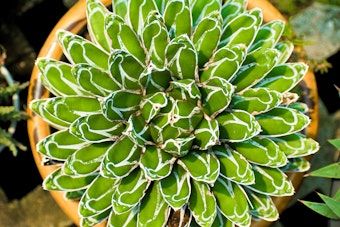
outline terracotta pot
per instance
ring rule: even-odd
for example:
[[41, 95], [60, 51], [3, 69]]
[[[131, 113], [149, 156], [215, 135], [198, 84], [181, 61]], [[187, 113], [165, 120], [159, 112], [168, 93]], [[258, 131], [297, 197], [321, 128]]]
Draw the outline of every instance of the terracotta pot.
[[[77, 33], [81, 31], [86, 24], [86, 0], [80, 0], [64, 15], [51, 32], [45, 43], [39, 53], [38, 57], [49, 57], [55, 59], [60, 59], [63, 53], [59, 45], [55, 34], [58, 29], [62, 29]], [[42, 166], [42, 157], [36, 150], [36, 143], [50, 134], [50, 127], [43, 119], [36, 115], [29, 108], [28, 113], [29, 117], [28, 124], [28, 132], [32, 151], [38, 169], [43, 179], [53, 171], [57, 167], [49, 166]], [[306, 134], [310, 137], [316, 139], [318, 128], [318, 97], [316, 83], [313, 72], [309, 71], [302, 82], [303, 94], [304, 98], [310, 109], [311, 123], [306, 130]], [[63, 192], [51, 191], [50, 193], [61, 208], [70, 218], [74, 223], [78, 224], [80, 219], [78, 213], [78, 202], [64, 199]], [[37, 66], [32, 71], [28, 96], [28, 103], [35, 99], [46, 98], [50, 96], [49, 91], [45, 89], [40, 80]], [[248, 7], [250, 9], [257, 7], [262, 9], [265, 22], [278, 19], [286, 20], [274, 6], [266, 0], [249, 0]], [[279, 197], [274, 199], [276, 205], [280, 213], [284, 210], [291, 198], [289, 197]], [[303, 173], [296, 173], [288, 175], [297, 190], [303, 178]], [[261, 221], [257, 222], [253, 222], [251, 226], [262, 227], [269, 226], [270, 222]], [[113, 0], [100, 0], [106, 5], [110, 5]], [[96, 226], [104, 226], [102, 223]]]

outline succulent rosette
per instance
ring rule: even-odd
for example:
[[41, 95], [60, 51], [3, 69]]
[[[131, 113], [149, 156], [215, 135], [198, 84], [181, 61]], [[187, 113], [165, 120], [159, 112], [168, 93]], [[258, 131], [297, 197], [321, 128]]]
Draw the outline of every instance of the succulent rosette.
[[36, 64], [41, 73], [41, 81], [52, 94], [50, 98], [31, 101], [31, 109], [57, 130], [37, 144], [38, 151], [54, 163], [60, 166], [43, 181], [44, 189], [66, 191], [67, 199], [79, 199], [79, 213], [81, 217], [81, 226], [92, 226], [107, 219], [107, 226], [167, 226], [175, 218], [179, 226], [249, 226], [252, 219], [277, 220], [278, 212], [272, 200], [273, 196], [288, 196], [294, 194], [294, 187], [286, 175], [286, 171], [306, 171], [310, 164], [302, 157], [315, 153], [318, 149], [318, 143], [302, 133], [310, 122], [306, 106], [292, 90], [303, 78], [307, 70], [307, 65], [299, 62], [287, 62], [294, 46], [281, 38], [285, 25], [282, 21], [263, 22], [261, 9], [246, 10], [246, 0], [231, 0], [224, 2], [217, 0], [129, 0], [113, 1], [111, 11], [98, 0], [87, 0], [87, 26], [90, 39], [62, 30], [58, 31], [57, 35], [67, 61], [39, 58]]

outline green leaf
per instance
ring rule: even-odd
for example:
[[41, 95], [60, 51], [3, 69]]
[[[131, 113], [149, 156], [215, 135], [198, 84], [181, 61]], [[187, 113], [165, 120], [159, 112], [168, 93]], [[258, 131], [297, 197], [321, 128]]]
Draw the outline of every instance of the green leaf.
[[147, 123], [149, 123], [161, 110], [163, 108], [167, 105], [168, 101], [166, 94], [167, 93], [161, 92], [157, 92], [144, 96], [142, 99], [140, 105], [141, 113]]
[[132, 27], [135, 32], [139, 35], [141, 35], [143, 30], [145, 21], [149, 13], [149, 12], [158, 10], [157, 9], [157, 7], [154, 1], [144, 0], [132, 0], [134, 1], [129, 1], [128, 9], [129, 19]]
[[192, 188], [191, 195], [189, 201], [189, 208], [198, 225], [201, 226], [205, 227], [211, 226], [214, 221], [217, 214], [217, 211], [216, 200], [209, 187], [208, 184], [200, 182], [193, 180], [191, 184], [191, 190]]
[[189, 173], [184, 170], [180, 165], [174, 165], [173, 169], [170, 175], [167, 177], [160, 180], [160, 190], [165, 201], [175, 210], [177, 210], [184, 206], [188, 202], [190, 195], [191, 190], [190, 179]]
[[220, 165], [219, 161], [216, 156], [212, 153], [211, 152], [199, 151], [190, 151], [187, 155], [178, 160], [178, 164], [182, 166], [190, 175], [193, 180], [196, 181], [203, 182], [208, 184], [213, 185], [219, 175], [220, 171]]
[[249, 163], [244, 157], [227, 146], [219, 145], [221, 146], [215, 146], [211, 149], [217, 157], [220, 163], [220, 174], [221, 176], [238, 184], [247, 185], [254, 184], [255, 180], [254, 171], [253, 173], [252, 167]]
[[113, 211], [111, 211], [107, 226], [110, 227], [133, 227], [137, 226], [137, 217], [139, 210], [139, 206], [137, 206], [132, 209], [124, 213], [118, 214]]
[[290, 158], [288, 161], [287, 165], [284, 166], [279, 169], [285, 172], [305, 172], [309, 170], [311, 166], [311, 164], [307, 160], [302, 157], [299, 157], [295, 158]]
[[153, 67], [149, 66], [151, 67], [146, 68], [140, 76], [139, 81], [139, 82], [145, 94], [151, 94], [157, 92], [162, 92], [166, 90], [169, 87], [171, 79], [171, 75], [170, 71], [166, 68], [161, 69], [157, 69]]
[[134, 208], [141, 200], [144, 196], [146, 191], [150, 184], [150, 182], [145, 177], [144, 172], [137, 168], [125, 177], [118, 183], [117, 188], [115, 192], [112, 197], [112, 208], [117, 214], [121, 214], [126, 212]]
[[218, 144], [219, 142], [219, 125], [216, 119], [211, 119], [209, 120], [205, 118], [203, 118], [199, 125], [196, 127], [194, 132], [195, 138], [194, 145], [198, 146], [198, 149], [202, 150], [206, 150], [211, 147]]
[[122, 178], [127, 176], [132, 170], [136, 168], [139, 162], [141, 154], [141, 148], [130, 140], [128, 136], [123, 136], [117, 141], [116, 141], [106, 154], [101, 166], [101, 171], [104, 177]]
[[332, 211], [335, 215], [337, 215], [338, 218], [336, 219], [340, 219], [340, 200], [337, 200], [334, 198], [324, 195], [320, 193], [318, 193], [318, 194], [325, 203]]
[[144, 171], [145, 175], [146, 178], [154, 181], [162, 179], [166, 177], [171, 173], [173, 165], [177, 159], [177, 158], [170, 154], [164, 151], [158, 147], [153, 145], [149, 146], [146, 146], [140, 162], [140, 168]]
[[146, 143], [150, 142], [152, 140], [151, 135], [149, 128], [149, 126], [146, 122], [142, 115], [138, 113], [131, 115], [127, 122], [127, 125], [126, 130], [122, 133], [128, 136], [133, 142], [142, 147], [144, 147]]
[[104, 221], [105, 220], [109, 217], [111, 211], [110, 210], [106, 210], [101, 213], [94, 215], [90, 217], [82, 217], [80, 221], [80, 225], [83, 227], [90, 227], [94, 226], [99, 223]]
[[340, 139], [331, 139], [327, 141], [332, 144], [332, 145], [338, 149], [340, 149]]
[[253, 165], [253, 169], [255, 174], [255, 184], [246, 186], [248, 187], [252, 190], [266, 195], [282, 197], [280, 196], [289, 196], [294, 194], [294, 188], [291, 182], [284, 173], [280, 170], [276, 168], [272, 168], [261, 166], [259, 166]]
[[227, 26], [229, 23], [230, 22], [239, 15], [243, 13], [246, 9], [247, 1], [245, 0], [227, 0], [229, 1], [224, 1], [224, 3], [222, 7], [221, 12], [223, 19], [223, 27]]
[[108, 71], [108, 61], [109, 57], [108, 53], [104, 51], [98, 47], [90, 41], [80, 36], [64, 30], [59, 30], [57, 34], [58, 40], [62, 47], [64, 53], [69, 61], [73, 64], [86, 63], [94, 67], [97, 67], [104, 71]]
[[234, 110], [224, 112], [217, 116], [216, 119], [220, 126], [220, 140], [232, 142], [238, 142], [246, 140], [251, 138], [259, 134], [261, 130], [260, 126], [253, 116], [246, 112], [241, 110]]
[[111, 205], [111, 200], [112, 196], [116, 189], [117, 181], [116, 179], [108, 178], [103, 177], [99, 175], [91, 184], [86, 191], [80, 200], [78, 210], [79, 208], [79, 214], [83, 217], [90, 217], [96, 215], [105, 211], [111, 209], [112, 203]]
[[272, 137], [278, 137], [287, 135], [295, 133], [302, 130], [308, 126], [310, 122], [310, 118], [297, 110], [284, 107], [277, 107], [265, 113], [256, 116], [256, 120], [261, 126], [262, 130], [261, 135], [268, 135]]
[[189, 136], [184, 138], [179, 138], [171, 139], [173, 138], [168, 139], [162, 144], [160, 145], [161, 149], [170, 154], [176, 157], [182, 157], [188, 154], [192, 146], [193, 140], [196, 138], [193, 136]]
[[272, 168], [281, 167], [287, 164], [287, 158], [284, 152], [279, 149], [279, 146], [274, 143], [271, 139], [264, 137], [254, 137], [250, 139], [236, 143], [230, 144], [234, 149], [242, 155], [250, 162], [265, 166], [272, 167]]
[[294, 44], [291, 41], [287, 40], [279, 43], [275, 46], [275, 50], [276, 49], [280, 52], [279, 56], [278, 65], [284, 64], [290, 57], [292, 53], [294, 48]]
[[218, 208], [217, 210], [217, 215], [212, 225], [212, 227], [233, 227], [235, 226], [233, 222], [228, 219], [222, 214], [221, 213]]
[[47, 176], [44, 180], [43, 183], [43, 188], [46, 190], [70, 191], [77, 191], [85, 188], [96, 178], [98, 174], [92, 174], [81, 176], [73, 176], [67, 175], [62, 172], [61, 168], [58, 168]]
[[299, 201], [301, 202], [310, 209], [316, 212], [321, 215], [331, 219], [339, 219], [339, 217], [335, 214], [334, 213], [331, 208], [327, 206], [327, 205], [323, 203], [313, 202], [301, 200]]
[[170, 214], [170, 207], [163, 198], [163, 197], [160, 190], [160, 185], [159, 181], [155, 181], [154, 183], [149, 189], [144, 197], [141, 202], [140, 209], [137, 216], [138, 216], [138, 225], [136, 226], [163, 226], [167, 224], [168, 218]]
[[171, 81], [168, 94], [173, 98], [176, 99], [181, 100], [185, 100], [194, 104], [197, 105], [198, 101], [201, 100], [201, 94], [196, 82], [197, 81], [195, 81], [191, 79], [183, 79], [185, 80], [181, 80]]
[[122, 0], [118, 0], [116, 1], [112, 1], [112, 3], [113, 13], [119, 16], [124, 19], [124, 20], [127, 24], [128, 18], [128, 13], [129, 7], [128, 5], [129, 1]]
[[251, 221], [251, 217], [249, 212], [250, 212], [247, 200], [247, 196], [244, 191], [242, 187], [228, 180], [222, 178], [218, 178], [213, 188], [212, 189], [221, 213], [232, 222], [236, 225], [243, 226], [249, 226]]
[[340, 162], [337, 162], [323, 167], [313, 171], [308, 174], [310, 176], [316, 177], [320, 177], [331, 178], [340, 179]]
[[193, 22], [192, 25], [194, 27], [198, 26], [199, 22], [201, 22], [202, 21], [204, 17], [208, 16], [210, 14], [215, 11], [220, 11], [221, 9], [221, 4], [219, 0], [194, 0], [196, 1], [192, 1], [191, 5], [192, 17]]

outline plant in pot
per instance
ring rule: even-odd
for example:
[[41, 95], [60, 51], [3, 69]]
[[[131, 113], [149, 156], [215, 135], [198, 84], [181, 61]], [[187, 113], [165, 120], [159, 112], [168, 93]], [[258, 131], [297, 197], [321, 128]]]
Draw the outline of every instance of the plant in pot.
[[[64, 191], [67, 199], [77, 200], [81, 226], [93, 226], [104, 221], [106, 226], [250, 226], [253, 220], [275, 221], [280, 215], [272, 198], [291, 196], [294, 192], [294, 185], [284, 172], [304, 172], [310, 167], [305, 157], [318, 151], [318, 143], [303, 133], [312, 120], [307, 116], [308, 106], [300, 101], [294, 89], [307, 73], [307, 65], [300, 62], [287, 62], [294, 48], [290, 42], [280, 39], [284, 30], [284, 22], [279, 20], [263, 23], [262, 11], [258, 8], [246, 10], [246, 0], [231, 0], [224, 2], [218, 0], [172, 1], [152, 0], [136, 1], [112, 1], [112, 12], [98, 0], [87, 0], [86, 4], [88, 38], [61, 29], [57, 33], [58, 41], [66, 58], [62, 60], [48, 56], [39, 58], [36, 64], [41, 73], [39, 81], [52, 93], [51, 97], [37, 98], [44, 90], [36, 89], [30, 104], [33, 119], [38, 116], [54, 128], [52, 133], [39, 141], [36, 148], [44, 158], [44, 165], [57, 165], [44, 180], [43, 187], [48, 190]], [[36, 129], [30, 140], [35, 142], [39, 136]], [[36, 79], [31, 86], [38, 87]]]

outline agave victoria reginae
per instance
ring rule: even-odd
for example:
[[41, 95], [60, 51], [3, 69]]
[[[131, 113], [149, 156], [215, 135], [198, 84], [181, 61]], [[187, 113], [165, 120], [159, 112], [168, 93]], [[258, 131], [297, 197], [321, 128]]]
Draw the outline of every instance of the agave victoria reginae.
[[118, 0], [112, 2], [112, 11], [108, 9], [98, 0], [87, 0], [87, 23], [90, 40], [60, 29], [57, 35], [68, 62], [45, 58], [39, 58], [36, 63], [41, 73], [41, 81], [54, 96], [31, 101], [31, 108], [57, 130], [37, 144], [38, 151], [50, 160], [60, 165], [43, 183], [44, 189], [65, 191], [67, 199], [79, 199], [79, 211], [82, 226], [91, 226], [107, 219], [107, 226], [170, 226], [171, 218], [176, 214], [178, 226], [249, 226], [252, 219], [277, 220], [278, 213], [271, 196], [288, 196], [294, 194], [294, 188], [284, 172], [291, 171], [306, 171], [310, 164], [302, 157], [318, 151], [318, 143], [301, 132], [309, 125], [308, 109], [293, 90], [306, 73], [308, 67], [303, 63], [286, 63], [293, 49], [291, 42], [280, 39], [284, 29], [284, 21], [263, 22], [261, 9], [246, 10], [247, 0], [231, 0], [224, 2], [217, 0]]

